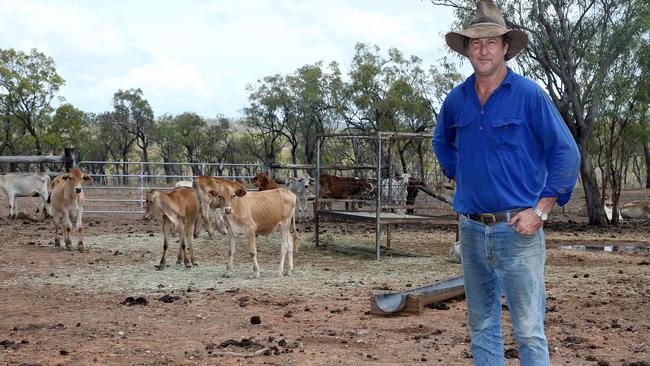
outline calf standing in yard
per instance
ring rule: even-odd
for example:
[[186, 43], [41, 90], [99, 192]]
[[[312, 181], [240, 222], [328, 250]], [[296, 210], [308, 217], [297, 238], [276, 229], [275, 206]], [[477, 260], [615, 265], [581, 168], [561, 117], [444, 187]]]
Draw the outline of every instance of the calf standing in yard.
[[[167, 225], [172, 224], [175, 232], [178, 232], [180, 237], [180, 247], [177, 260], [177, 264], [184, 263], [187, 268], [197, 265], [192, 244], [192, 238], [195, 224], [197, 220], [199, 211], [199, 201], [194, 189], [185, 187], [178, 187], [169, 193], [156, 190], [152, 190], [148, 192], [146, 200], [146, 211], [143, 219], [148, 220], [162, 216], [163, 222], [163, 252], [158, 269], [164, 269], [166, 264], [165, 256], [169, 245]], [[187, 258], [186, 249], [188, 249], [190, 254], [190, 259]]]
[[44, 218], [48, 218], [48, 207], [47, 203], [48, 193], [48, 187], [50, 183], [50, 177], [45, 173], [21, 174], [10, 174], [0, 175], [0, 187], [4, 192], [9, 202], [10, 209], [9, 218], [14, 218], [17, 216], [16, 197], [25, 197], [40, 196], [42, 203], [41, 208]]
[[[215, 206], [223, 210], [223, 218], [227, 227], [229, 244], [229, 259], [224, 277], [230, 277], [232, 273], [236, 244], [234, 235], [243, 234], [247, 236], [250, 254], [253, 262], [253, 274], [255, 278], [260, 278], [260, 272], [257, 260], [256, 235], [269, 235], [279, 228], [282, 236], [280, 250], [280, 257], [278, 275], [290, 275], [293, 268], [293, 258], [294, 242], [297, 251], [298, 241], [295, 219], [296, 196], [292, 192], [285, 188], [256, 192], [249, 192], [226, 182], [222, 182], [208, 192]], [[285, 272], [284, 265], [285, 257], [287, 257], [288, 267]], [[293, 235], [289, 234], [293, 225]]]
[[73, 168], [68, 173], [58, 176], [52, 180], [51, 194], [48, 198], [55, 228], [55, 246], [60, 246], [59, 229], [59, 222], [63, 221], [66, 250], [71, 250], [71, 233], [72, 229], [71, 216], [76, 216], [76, 228], [78, 232], [78, 250], [84, 253], [83, 234], [82, 219], [84, 199], [84, 193], [82, 189], [82, 184], [92, 182], [92, 178], [84, 173], [78, 168]]
[[307, 197], [310, 180], [309, 176], [298, 178], [291, 178], [287, 179], [286, 183], [286, 187], [297, 196], [297, 211], [298, 215], [305, 216], [307, 215]]

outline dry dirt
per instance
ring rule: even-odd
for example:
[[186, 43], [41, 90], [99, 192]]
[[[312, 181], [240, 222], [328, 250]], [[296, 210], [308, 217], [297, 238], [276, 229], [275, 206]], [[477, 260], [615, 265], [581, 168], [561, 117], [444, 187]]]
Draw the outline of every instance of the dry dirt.
[[[194, 242], [199, 267], [188, 269], [173, 264], [161, 272], [154, 268], [162, 252], [161, 222], [144, 222], [137, 216], [86, 215], [86, 253], [53, 247], [53, 224], [32, 219], [30, 199], [19, 199], [22, 211], [31, 213], [20, 219], [7, 219], [6, 199], [1, 198], [0, 240], [3, 250], [0, 265], [0, 365], [240, 365], [257, 364], [282, 365], [390, 365], [470, 365], [471, 361], [464, 300], [460, 297], [426, 310], [422, 316], [377, 316], [369, 313], [371, 296], [384, 292], [429, 284], [461, 273], [461, 266], [447, 261], [448, 250], [456, 235], [452, 211], [441, 212], [440, 223], [428, 227], [403, 225], [393, 229], [393, 245], [378, 262], [374, 258], [374, 229], [373, 225], [336, 222], [323, 223], [322, 247], [314, 247], [313, 221], [299, 223], [301, 246], [295, 257], [295, 269], [292, 277], [276, 277], [279, 235], [257, 238], [262, 279], [251, 279], [252, 265], [243, 245], [239, 245], [233, 278], [222, 278], [228, 253], [223, 236], [211, 240], [204, 234]], [[592, 228], [573, 212], [556, 210], [545, 227], [548, 248], [546, 270], [547, 294], [546, 330], [553, 365], [648, 365], [650, 361], [650, 221], [623, 222], [620, 227]], [[511, 335], [507, 307], [503, 307], [507, 365], [518, 365], [516, 345]], [[622, 246], [630, 252], [614, 252], [562, 249], [561, 244], [596, 246]], [[168, 253], [168, 263], [174, 263], [178, 248], [175, 242]], [[650, 192], [641, 189], [628, 194], [646, 198]]]

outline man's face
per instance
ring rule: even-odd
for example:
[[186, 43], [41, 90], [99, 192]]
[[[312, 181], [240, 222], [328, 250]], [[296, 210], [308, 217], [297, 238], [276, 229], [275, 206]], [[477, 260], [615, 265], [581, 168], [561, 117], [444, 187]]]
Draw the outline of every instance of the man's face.
[[479, 76], [490, 76], [495, 74], [501, 67], [505, 65], [505, 61], [504, 57], [508, 50], [508, 44], [504, 43], [502, 37], [495, 37], [493, 38], [488, 38], [470, 39], [468, 45], [467, 54], [475, 73]]

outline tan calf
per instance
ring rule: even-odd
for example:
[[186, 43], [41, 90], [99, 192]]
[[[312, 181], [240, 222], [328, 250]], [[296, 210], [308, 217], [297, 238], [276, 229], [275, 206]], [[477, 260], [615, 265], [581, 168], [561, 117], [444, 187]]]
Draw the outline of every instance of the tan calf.
[[[197, 265], [192, 244], [192, 236], [199, 211], [199, 202], [196, 193], [193, 188], [182, 187], [178, 187], [169, 193], [157, 190], [152, 190], [148, 192], [146, 199], [146, 211], [143, 219], [148, 220], [162, 216], [163, 222], [162, 228], [163, 232], [163, 252], [158, 269], [164, 269], [166, 265], [166, 253], [169, 246], [168, 231], [167, 225], [171, 224], [175, 232], [179, 233], [180, 239], [180, 247], [177, 259], [177, 264], [184, 263], [187, 268]], [[189, 249], [190, 260], [185, 251]]]
[[64, 238], [67, 251], [71, 249], [71, 233], [72, 229], [71, 216], [76, 216], [76, 229], [78, 232], [78, 250], [84, 253], [82, 217], [83, 213], [84, 195], [82, 184], [92, 182], [92, 178], [85, 174], [78, 168], [73, 168], [67, 173], [56, 177], [51, 183], [51, 192], [48, 200], [55, 227], [55, 246], [60, 246], [59, 227], [59, 223], [62, 221], [64, 228]]
[[[231, 184], [224, 182], [217, 185], [216, 189], [210, 189], [208, 193], [212, 199], [212, 203], [218, 208], [223, 209], [223, 218], [228, 231], [229, 249], [229, 259], [224, 277], [228, 277], [232, 275], [236, 243], [234, 235], [241, 234], [248, 236], [249, 251], [253, 264], [253, 274], [255, 278], [260, 278], [260, 272], [257, 260], [256, 235], [268, 235], [275, 231], [279, 228], [282, 234], [278, 275], [290, 275], [293, 268], [293, 260], [294, 242], [297, 250], [298, 244], [298, 239], [295, 222], [296, 197], [294, 193], [285, 188], [255, 192], [248, 192]], [[286, 256], [288, 263], [288, 267], [285, 272], [284, 264]], [[289, 234], [293, 225], [293, 235]]]

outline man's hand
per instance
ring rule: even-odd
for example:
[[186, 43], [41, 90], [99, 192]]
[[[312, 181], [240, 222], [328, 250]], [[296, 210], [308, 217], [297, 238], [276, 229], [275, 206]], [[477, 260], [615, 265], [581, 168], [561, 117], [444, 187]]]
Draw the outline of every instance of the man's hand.
[[543, 222], [540, 217], [536, 214], [532, 208], [529, 208], [518, 213], [509, 220], [508, 223], [510, 225], [514, 225], [514, 228], [518, 233], [526, 235], [532, 235], [543, 226]]

